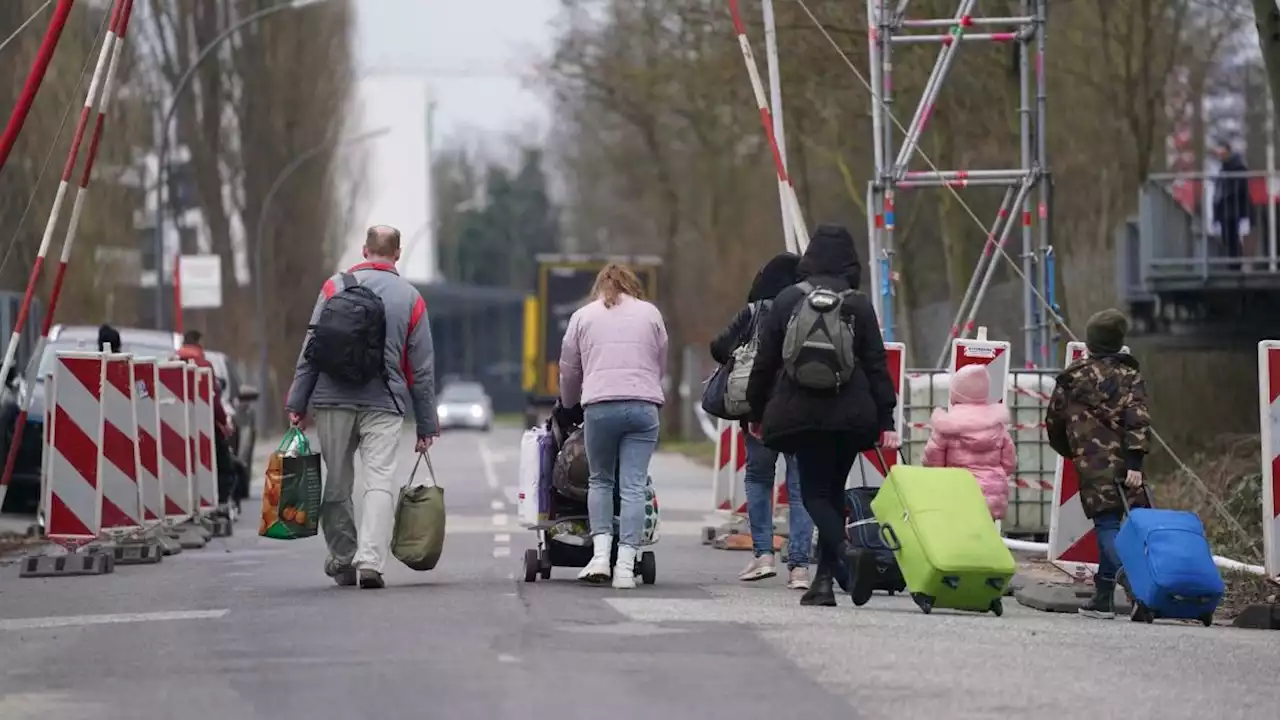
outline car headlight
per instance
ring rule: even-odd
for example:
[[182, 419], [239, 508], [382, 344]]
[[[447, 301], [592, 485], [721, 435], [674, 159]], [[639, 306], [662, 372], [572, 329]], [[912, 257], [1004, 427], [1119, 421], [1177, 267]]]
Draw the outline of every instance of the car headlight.
[[440, 406], [437, 411], [438, 417], [443, 418], [448, 416], [448, 410], [447, 406]]
[[473, 418], [481, 418], [483, 415], [483, 408], [478, 405], [473, 405], [470, 409], [470, 413]]

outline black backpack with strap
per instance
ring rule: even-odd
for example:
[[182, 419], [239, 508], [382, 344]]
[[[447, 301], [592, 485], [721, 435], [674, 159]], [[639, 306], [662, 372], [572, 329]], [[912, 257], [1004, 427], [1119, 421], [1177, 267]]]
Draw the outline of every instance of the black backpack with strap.
[[326, 300], [316, 323], [309, 326], [312, 336], [303, 356], [313, 366], [340, 384], [354, 387], [363, 386], [375, 380], [387, 380], [384, 350], [386, 339], [386, 311], [381, 298], [372, 290], [359, 284], [352, 273], [341, 273], [341, 286], [336, 293]]

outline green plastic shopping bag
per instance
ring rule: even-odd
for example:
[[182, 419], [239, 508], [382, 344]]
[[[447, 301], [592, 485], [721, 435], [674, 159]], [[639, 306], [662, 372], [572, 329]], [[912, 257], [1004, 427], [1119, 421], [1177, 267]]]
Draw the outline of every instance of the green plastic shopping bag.
[[318, 533], [320, 504], [322, 495], [321, 456], [312, 451], [305, 433], [292, 426], [286, 433], [278, 449], [269, 460], [265, 478], [259, 536], [289, 540], [313, 536]]
[[[407, 483], [400, 491], [396, 512], [391, 549], [393, 556], [411, 569], [418, 571], [433, 570], [440, 558], [445, 538], [446, 516], [443, 488], [438, 485], [429, 456], [425, 452], [420, 454]], [[425, 458], [429, 484], [415, 485], [414, 480], [418, 469]]]

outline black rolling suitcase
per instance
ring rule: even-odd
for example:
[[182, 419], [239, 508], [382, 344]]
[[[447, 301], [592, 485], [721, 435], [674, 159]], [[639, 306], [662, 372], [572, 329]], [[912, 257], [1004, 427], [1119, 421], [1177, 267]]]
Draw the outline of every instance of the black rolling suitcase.
[[[863, 486], [846, 489], [846, 534], [848, 542], [854, 547], [864, 550], [871, 561], [875, 570], [873, 589], [894, 594], [906, 590], [906, 584], [893, 553], [883, 540], [880, 533], [880, 526], [871, 509], [871, 502], [875, 499], [878, 489], [867, 485], [863, 476]], [[847, 590], [851, 584], [851, 576], [839, 585]], [[881, 455], [880, 462], [882, 467], [888, 467]]]

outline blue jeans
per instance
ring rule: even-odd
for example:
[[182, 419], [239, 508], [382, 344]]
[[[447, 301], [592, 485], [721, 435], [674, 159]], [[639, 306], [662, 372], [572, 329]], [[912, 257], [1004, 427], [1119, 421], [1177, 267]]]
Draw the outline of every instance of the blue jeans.
[[1115, 544], [1116, 538], [1122, 524], [1123, 514], [1118, 511], [1109, 511], [1100, 514], [1093, 518], [1096, 539], [1099, 552], [1099, 560], [1097, 577], [1103, 581], [1114, 582], [1121, 566]]
[[[748, 432], [745, 436], [746, 460], [744, 481], [749, 524], [755, 557], [773, 553], [773, 506], [775, 474], [779, 453], [767, 447]], [[789, 528], [787, 564], [791, 568], [808, 566], [814, 526], [802, 502], [798, 463], [793, 455], [785, 458], [789, 509], [788, 523]]]
[[584, 437], [590, 471], [588, 498], [590, 531], [593, 536], [613, 533], [615, 486], [620, 494], [619, 544], [636, 548], [640, 546], [645, 520], [645, 490], [648, 480], [648, 467], [658, 439], [659, 425], [658, 405], [642, 401], [607, 401], [586, 405], [584, 412]]

